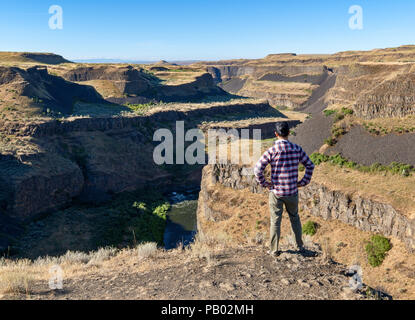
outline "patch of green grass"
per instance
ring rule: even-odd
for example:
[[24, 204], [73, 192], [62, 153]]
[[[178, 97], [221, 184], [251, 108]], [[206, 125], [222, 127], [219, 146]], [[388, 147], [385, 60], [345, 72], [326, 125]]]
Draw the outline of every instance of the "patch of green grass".
[[347, 131], [343, 128], [341, 127], [333, 127], [332, 129], [332, 133], [335, 139], [336, 138], [337, 138], [345, 134], [346, 132]]
[[326, 117], [333, 115], [337, 113], [336, 110], [324, 110], [323, 112]]
[[345, 107], [344, 106], [341, 110], [341, 112], [345, 115], [351, 115], [355, 112], [353, 110]]
[[150, 110], [150, 109], [156, 105], [156, 103], [147, 103], [145, 104], [126, 104], [125, 106], [127, 107], [134, 112], [138, 114], [143, 114]]
[[386, 257], [386, 253], [391, 249], [391, 245], [389, 240], [385, 237], [381, 235], [374, 235], [369, 242], [365, 245], [365, 250], [367, 254], [369, 264], [374, 267], [380, 266], [385, 258]]
[[316, 165], [318, 165], [329, 160], [329, 156], [323, 155], [325, 154], [318, 153], [314, 153], [310, 155], [310, 157], [311, 161]]
[[312, 236], [316, 234], [317, 230], [317, 223], [314, 222], [310, 220], [311, 221], [308, 221], [304, 224], [302, 230], [303, 228], [303, 234], [309, 235]]
[[355, 112], [351, 109], [343, 107], [340, 111], [334, 110], [324, 110], [323, 113], [324, 113], [326, 117], [328, 117], [332, 115], [335, 115], [334, 120], [336, 122], [341, 120], [345, 118], [345, 116], [351, 115]]

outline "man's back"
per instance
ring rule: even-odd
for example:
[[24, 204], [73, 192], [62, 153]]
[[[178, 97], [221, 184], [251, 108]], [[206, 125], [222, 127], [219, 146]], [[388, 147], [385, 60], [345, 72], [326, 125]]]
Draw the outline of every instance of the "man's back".
[[[298, 186], [304, 186], [309, 183], [314, 169], [314, 165], [301, 147], [287, 140], [281, 139], [276, 141], [274, 145], [266, 151], [258, 162], [255, 167], [255, 174], [258, 182], [265, 187], [269, 186], [264, 177], [263, 172], [267, 165], [271, 163], [271, 176], [272, 192], [278, 196], [290, 196], [298, 194]], [[301, 162], [305, 166], [306, 170], [304, 177], [299, 183], [298, 180], [298, 167]]]

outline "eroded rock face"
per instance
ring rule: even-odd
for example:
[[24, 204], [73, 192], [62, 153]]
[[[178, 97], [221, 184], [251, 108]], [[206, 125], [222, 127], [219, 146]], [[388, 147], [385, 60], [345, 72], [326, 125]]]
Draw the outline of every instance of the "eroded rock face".
[[78, 195], [81, 191], [84, 180], [81, 169], [75, 164], [69, 160], [56, 154], [33, 154], [14, 157], [11, 156], [0, 159], [0, 178], [3, 182], [3, 190], [7, 192], [4, 198], [1, 213], [21, 222], [29, 220], [40, 213], [55, 209], [72, 201], [72, 198]]
[[63, 76], [66, 80], [76, 82], [81, 82], [96, 80], [111, 82], [119, 91], [122, 97], [126, 95], [140, 96], [169, 102], [172, 101], [193, 100], [203, 98], [210, 95], [226, 95], [228, 94], [218, 87], [210, 74], [206, 73], [199, 76], [187, 83], [176, 85], [163, 85], [160, 79], [146, 72], [141, 69], [130, 66], [123, 67], [115, 66], [94, 66], [92, 67], [80, 67], [66, 72]]
[[[411, 251], [415, 251], [415, 222], [409, 219], [388, 204], [365, 198], [358, 196], [351, 196], [339, 191], [331, 190], [322, 185], [313, 182], [305, 188], [300, 189], [299, 193], [300, 203], [300, 208], [307, 210], [314, 215], [322, 218], [326, 220], [336, 219], [365, 231], [380, 233], [386, 236], [393, 236], [403, 241]], [[219, 212], [214, 211], [209, 209], [209, 203], [214, 185], [218, 183], [224, 186], [238, 190], [246, 190], [254, 193], [267, 194], [269, 191], [264, 189], [257, 184], [253, 175], [246, 175], [246, 169], [236, 165], [224, 165], [216, 164], [206, 166], [203, 170], [199, 208], [204, 208], [198, 212], [204, 212], [205, 216], [204, 218], [211, 221], [218, 221], [223, 220], [223, 215]]]
[[367, 119], [393, 117], [402, 117], [415, 114], [414, 106], [415, 102], [414, 88], [415, 84], [415, 78], [413, 73], [408, 65], [381, 65], [365, 65], [358, 64], [354, 65], [340, 67], [337, 71], [338, 74], [336, 86], [332, 92], [333, 103], [348, 103], [352, 105], [357, 116]]
[[322, 185], [311, 183], [309, 186], [301, 190], [299, 194], [300, 198], [300, 204], [303, 208], [308, 210], [314, 215], [319, 216], [327, 220], [336, 219], [365, 231], [380, 233], [386, 236], [393, 236], [404, 241], [409, 249], [415, 250], [415, 224], [388, 204], [360, 197], [361, 196], [352, 197], [339, 191], [333, 191]]
[[66, 114], [71, 113], [75, 101], [80, 100], [92, 103], [101, 103], [105, 102], [99, 94], [92, 87], [80, 85], [75, 83], [69, 82], [59, 77], [49, 74], [46, 68], [37, 66], [25, 70], [15, 67], [0, 67], [0, 88], [9, 91], [15, 92], [16, 95], [12, 98], [24, 97], [32, 100], [33, 104], [42, 104], [44, 111], [48, 108]]
[[112, 81], [122, 94], [141, 94], [147, 91], [152, 86], [150, 76], [139, 69], [129, 66], [125, 67], [103, 66], [95, 66], [93, 67], [82, 67], [71, 70], [64, 74], [63, 76], [67, 81], [79, 82], [95, 80], [108, 80]]

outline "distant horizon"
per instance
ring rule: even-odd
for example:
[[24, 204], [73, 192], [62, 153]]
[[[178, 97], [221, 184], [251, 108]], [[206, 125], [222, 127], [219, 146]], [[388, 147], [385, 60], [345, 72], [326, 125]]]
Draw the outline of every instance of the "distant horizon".
[[237, 57], [226, 59], [215, 59], [211, 60], [205, 59], [183, 59], [173, 60], [167, 59], [149, 60], [145, 60], [137, 58], [126, 59], [114, 57], [104, 58], [68, 58], [64, 56], [63, 57], [75, 62], [88, 61], [114, 61], [131, 62], [152, 63], [161, 61], [165, 61], [173, 63], [180, 62], [198, 62], [209, 61], [230, 60], [247, 59], [249, 60], [262, 59], [269, 55], [276, 54], [296, 54], [297, 56], [302, 55], [331, 55], [336, 54], [341, 52], [358, 51], [365, 52], [369, 51], [386, 49], [403, 47], [404, 46], [415, 46], [415, 43], [409, 43], [391, 47], [378, 47], [365, 50], [344, 50], [327, 53], [325, 52], [303, 53], [291, 52], [277, 52], [269, 53], [265, 56], [253, 58]]
[[0, 51], [52, 52], [63, 56], [70, 60], [108, 59], [146, 61], [190, 61], [212, 61], [232, 59], [259, 59], [271, 54], [289, 52], [300, 54], [331, 54], [342, 51], [366, 51], [375, 48], [397, 47], [407, 43], [414, 43], [415, 21], [412, 14], [415, 10], [415, 1], [401, 0], [394, 1], [382, 0], [368, 2], [360, 0], [321, 0], [288, 2], [269, 0], [240, 0], [237, 5], [229, 0], [194, 1], [186, 0], [155, 0], [150, 2], [142, 0], [97, 1], [61, 0], [55, 5], [48, 0], [29, 1], [28, 0], [2, 1], [0, 5]]
[[365, 50], [343, 50], [329, 53], [323, 52], [306, 53], [288, 52], [273, 52], [261, 57], [253, 58], [237, 57], [225, 59], [175, 59], [177, 60], [166, 59], [148, 60], [137, 58], [104, 57], [80, 58], [79, 57], [75, 58], [68, 57], [60, 53], [55, 52], [37, 51], [22, 51], [0, 50], [0, 52], [32, 53], [45, 54], [54, 54], [59, 55], [68, 60], [72, 62], [83, 63], [126, 63], [145, 64], [149, 64], [156, 63], [161, 61], [165, 61], [171, 63], [183, 63], [187, 64], [208, 61], [232, 60], [245, 59], [249, 60], [262, 59], [269, 55], [276, 54], [294, 54], [298, 56], [301, 55], [330, 55], [342, 52], [357, 51], [367, 52], [368, 51], [396, 48], [407, 46], [415, 46], [415, 43], [408, 43], [390, 47], [378, 47]]

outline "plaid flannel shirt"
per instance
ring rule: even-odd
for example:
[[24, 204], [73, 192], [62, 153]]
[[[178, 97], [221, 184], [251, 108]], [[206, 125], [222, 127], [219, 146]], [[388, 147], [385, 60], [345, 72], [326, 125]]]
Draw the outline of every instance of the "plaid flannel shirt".
[[[277, 140], [273, 146], [266, 151], [256, 164], [254, 171], [257, 181], [264, 187], [271, 187], [271, 191], [277, 196], [292, 196], [298, 194], [298, 186], [305, 186], [310, 183], [314, 169], [314, 164], [300, 146], [297, 145], [287, 140]], [[266, 180], [263, 173], [268, 164], [271, 164], [271, 184]], [[298, 182], [298, 167], [301, 162], [305, 167], [305, 174], [302, 180]]]

